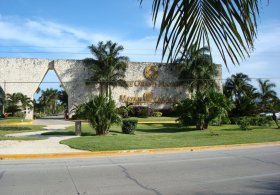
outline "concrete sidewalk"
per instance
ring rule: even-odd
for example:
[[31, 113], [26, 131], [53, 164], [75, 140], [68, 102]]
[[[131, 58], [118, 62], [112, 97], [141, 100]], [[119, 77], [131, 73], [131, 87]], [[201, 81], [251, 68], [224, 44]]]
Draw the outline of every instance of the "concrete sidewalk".
[[66, 145], [65, 145], [58, 143], [62, 140], [69, 139], [77, 136], [54, 136], [40, 135], [43, 133], [51, 131], [57, 131], [65, 129], [65, 127], [70, 126], [72, 125], [70, 124], [67, 125], [49, 125], [45, 127], [46, 131], [41, 131], [22, 133], [11, 134], [7, 136], [11, 136], [17, 137], [22, 136], [34, 136], [43, 138], [43, 140], [34, 140], [26, 141], [12, 140], [8, 140], [0, 141], [0, 154], [38, 154], [59, 153], [83, 152], [85, 151], [73, 149]]

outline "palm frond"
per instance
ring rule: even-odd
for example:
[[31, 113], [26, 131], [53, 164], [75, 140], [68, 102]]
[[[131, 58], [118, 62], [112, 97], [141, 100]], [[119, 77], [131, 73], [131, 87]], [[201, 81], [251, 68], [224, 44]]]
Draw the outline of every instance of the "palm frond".
[[[219, 52], [221, 57], [227, 66], [228, 61], [228, 57], [233, 64], [238, 64], [247, 57], [249, 56], [254, 47], [254, 43], [257, 33], [257, 18], [259, 14], [259, 5], [262, 0], [153, 0], [152, 9], [153, 14], [152, 18], [155, 26], [157, 20], [161, 19], [161, 25], [156, 47], [157, 49], [159, 47], [162, 40], [162, 50], [163, 48], [162, 58], [166, 56], [167, 58], [167, 62], [173, 62], [178, 56], [180, 52], [187, 53], [187, 49], [196, 44], [197, 49], [205, 45], [211, 49], [211, 44], [214, 44]], [[160, 12], [163, 12], [163, 18], [159, 18]], [[141, 4], [143, 0], [139, 0]]]

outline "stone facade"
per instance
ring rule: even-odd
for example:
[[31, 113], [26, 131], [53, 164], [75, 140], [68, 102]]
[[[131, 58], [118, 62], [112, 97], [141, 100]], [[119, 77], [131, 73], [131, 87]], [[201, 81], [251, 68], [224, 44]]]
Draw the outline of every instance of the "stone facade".
[[[55, 71], [65, 90], [68, 95], [68, 110], [71, 111], [75, 106], [88, 100], [92, 96], [98, 94], [98, 84], [86, 84], [86, 79], [90, 76], [88, 70], [80, 60], [59, 60], [37, 59], [13, 58], [0, 58], [0, 85], [4, 90], [6, 94], [20, 92], [33, 99], [35, 93], [48, 70], [52, 69]], [[126, 102], [130, 102], [136, 105], [150, 106], [157, 109], [168, 108], [176, 101], [189, 96], [190, 95], [185, 88], [178, 85], [176, 70], [174, 66], [158, 63], [136, 62], [129, 62], [125, 80], [127, 81], [129, 86], [127, 89], [119, 87], [114, 88], [112, 91], [112, 95], [118, 106], [122, 105]], [[28, 110], [27, 113], [26, 118], [33, 118], [33, 110]], [[222, 75], [221, 66], [219, 66], [219, 72], [218, 79], [220, 79]], [[221, 90], [222, 86], [221, 80], [217, 80], [218, 84]]]

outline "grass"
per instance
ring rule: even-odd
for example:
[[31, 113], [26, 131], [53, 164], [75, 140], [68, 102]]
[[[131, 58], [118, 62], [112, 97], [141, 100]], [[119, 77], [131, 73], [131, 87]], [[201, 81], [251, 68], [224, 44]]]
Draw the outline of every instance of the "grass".
[[28, 122], [33, 121], [29, 119], [25, 119], [18, 117], [8, 117], [4, 119], [2, 119], [0, 120], [0, 124], [3, 123], [8, 123], [23, 122]]
[[19, 133], [28, 132], [44, 130], [43, 127], [45, 126], [37, 125], [33, 125], [19, 126], [1, 125], [0, 126], [0, 141], [3, 140], [36, 140], [39, 138], [33, 137], [20, 137], [4, 136], [8, 134]]
[[[280, 141], [280, 130], [275, 127], [254, 127], [253, 130], [244, 131], [240, 130], [238, 126], [234, 125], [214, 126], [210, 126], [211, 133], [209, 130], [198, 131], [193, 128], [180, 127], [176, 124], [138, 124], [135, 135], [126, 135], [121, 133], [120, 127], [114, 126], [110, 129], [111, 135], [109, 136], [94, 136], [94, 130], [88, 125], [86, 124], [82, 126], [82, 131], [84, 136], [61, 141], [61, 143], [65, 144], [73, 148], [94, 151], [122, 150], [133, 149], [144, 149], [165, 148], [169, 148], [193, 146], [207, 146], [229, 144], [258, 143], [263, 142]], [[59, 132], [55, 132], [55, 134], [74, 135], [74, 127], [69, 127], [68, 129]]]

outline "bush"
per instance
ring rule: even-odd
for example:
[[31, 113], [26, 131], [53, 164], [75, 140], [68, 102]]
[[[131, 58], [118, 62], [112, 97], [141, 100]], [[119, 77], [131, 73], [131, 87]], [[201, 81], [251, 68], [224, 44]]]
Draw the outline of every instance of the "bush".
[[122, 132], [125, 134], [134, 134], [134, 132], [137, 126], [138, 121], [137, 120], [127, 119], [125, 120], [123, 120], [122, 127]]
[[151, 108], [142, 106], [134, 106], [136, 107], [132, 107], [131, 111], [131, 115], [135, 117], [139, 117], [146, 118], [152, 115], [153, 111]]
[[249, 129], [250, 125], [250, 119], [247, 117], [241, 117], [238, 122], [238, 124], [241, 130], [250, 130], [250, 127]]
[[122, 106], [118, 108], [117, 107], [117, 111], [120, 116], [122, 116], [122, 118], [128, 118], [129, 116], [129, 114], [130, 108], [126, 106]]
[[75, 106], [70, 112], [71, 113], [75, 112], [74, 113], [76, 114], [73, 114], [71, 119], [73, 120], [82, 119], [89, 119], [87, 118], [86, 107], [86, 103], [82, 103], [84, 104], [76, 105]]
[[162, 116], [162, 112], [153, 112], [152, 115], [154, 117], [161, 117]]
[[161, 109], [157, 111], [160, 111], [162, 114], [162, 116], [169, 117], [178, 117], [179, 116], [178, 112], [177, 114], [174, 108], [169, 108], [167, 109]]
[[251, 117], [250, 120], [250, 124], [254, 126], [271, 126], [273, 122], [273, 120], [271, 116], [257, 116], [255, 117]]
[[109, 130], [111, 126], [111, 124], [121, 122], [121, 117], [117, 114], [115, 101], [110, 98], [100, 95], [98, 96], [94, 96], [89, 102], [85, 103], [85, 109], [86, 117], [87, 117], [89, 121], [91, 126], [96, 129], [96, 135], [105, 135], [109, 133]]

